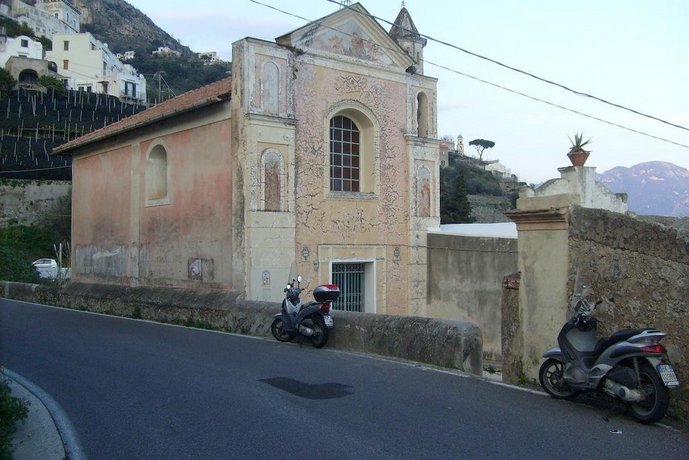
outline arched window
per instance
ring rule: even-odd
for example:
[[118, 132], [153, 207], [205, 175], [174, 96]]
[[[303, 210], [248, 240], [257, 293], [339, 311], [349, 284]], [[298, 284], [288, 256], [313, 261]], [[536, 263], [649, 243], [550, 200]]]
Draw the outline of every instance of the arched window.
[[266, 62], [263, 66], [261, 77], [261, 97], [263, 110], [267, 113], [277, 115], [279, 112], [279, 70], [276, 64], [272, 62]]
[[428, 99], [424, 92], [420, 92], [417, 96], [417, 133], [418, 137], [428, 137], [429, 132], [428, 107]]
[[283, 183], [283, 171], [282, 159], [279, 153], [272, 150], [267, 150], [262, 157], [263, 194], [263, 209], [266, 211], [282, 211]]
[[330, 191], [360, 192], [360, 133], [359, 129], [354, 121], [347, 117], [339, 115], [332, 118], [330, 122]]
[[328, 161], [324, 162], [324, 189], [334, 197], [347, 198], [357, 198], [357, 194], [366, 194], [369, 198], [380, 194], [380, 126], [373, 112], [366, 106], [355, 100], [346, 100], [334, 105], [324, 121], [324, 149], [328, 154]]
[[148, 201], [157, 201], [166, 199], [168, 195], [167, 179], [168, 175], [167, 152], [163, 146], [159, 144], [154, 147], [149, 153], [146, 168], [146, 196]]

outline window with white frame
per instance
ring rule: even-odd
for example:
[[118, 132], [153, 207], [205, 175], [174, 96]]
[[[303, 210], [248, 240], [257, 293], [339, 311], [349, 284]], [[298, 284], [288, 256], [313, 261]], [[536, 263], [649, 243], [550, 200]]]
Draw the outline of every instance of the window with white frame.
[[325, 127], [325, 149], [328, 155], [324, 173], [325, 180], [324, 185], [329, 192], [331, 197], [339, 197], [356, 198], [365, 195], [369, 197], [377, 196], [380, 191], [379, 148], [379, 137], [380, 129], [372, 111], [365, 106], [355, 101], [347, 101], [342, 103], [329, 114]]
[[334, 116], [330, 122], [330, 191], [360, 192], [360, 132], [355, 122], [349, 118], [344, 116]]
[[340, 288], [340, 296], [333, 304], [333, 308], [337, 310], [361, 312], [365, 312], [366, 286], [366, 263], [332, 263], [332, 283], [336, 285]]

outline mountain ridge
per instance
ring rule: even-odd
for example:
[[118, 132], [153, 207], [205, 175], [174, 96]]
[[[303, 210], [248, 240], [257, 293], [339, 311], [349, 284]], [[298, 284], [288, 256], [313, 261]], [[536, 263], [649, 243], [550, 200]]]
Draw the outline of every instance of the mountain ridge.
[[689, 216], [689, 170], [671, 163], [663, 161], [650, 161], [627, 167], [619, 166], [597, 175], [599, 181], [614, 193], [626, 193], [628, 197], [628, 205], [631, 212], [641, 215], [651, 215], [677, 217]]

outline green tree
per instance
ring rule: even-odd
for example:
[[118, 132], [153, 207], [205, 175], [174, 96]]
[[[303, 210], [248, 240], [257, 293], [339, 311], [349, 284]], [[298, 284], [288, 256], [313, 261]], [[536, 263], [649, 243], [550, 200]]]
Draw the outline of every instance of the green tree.
[[38, 83], [48, 89], [52, 89], [56, 97], [62, 97], [66, 96], [67, 92], [63, 82], [61, 80], [51, 76], [42, 76], [38, 78]]
[[440, 215], [442, 224], [461, 223], [471, 223], [476, 221], [472, 214], [472, 210], [468, 198], [464, 175], [459, 167], [459, 163], [452, 166], [441, 168], [440, 175]]
[[0, 91], [7, 92], [11, 90], [15, 86], [17, 82], [11, 74], [4, 68], [0, 68]]
[[469, 145], [475, 147], [478, 153], [480, 161], [482, 161], [485, 149], [494, 147], [496, 145], [493, 141], [482, 139], [475, 139], [471, 141], [470, 140]]

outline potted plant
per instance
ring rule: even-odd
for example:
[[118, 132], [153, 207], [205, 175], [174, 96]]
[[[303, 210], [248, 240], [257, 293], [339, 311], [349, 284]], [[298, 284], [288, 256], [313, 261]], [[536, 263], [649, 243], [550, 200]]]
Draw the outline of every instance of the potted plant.
[[572, 144], [569, 153], [567, 154], [573, 166], [584, 166], [585, 163], [590, 153], [590, 151], [583, 148], [590, 143], [591, 139], [583, 140], [583, 133], [577, 133], [574, 135], [574, 139], [568, 136]]

